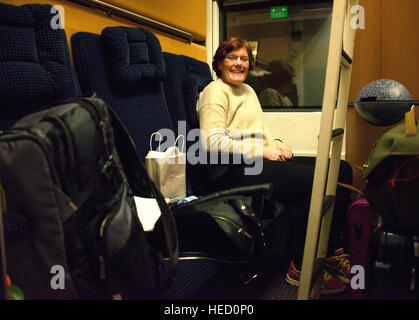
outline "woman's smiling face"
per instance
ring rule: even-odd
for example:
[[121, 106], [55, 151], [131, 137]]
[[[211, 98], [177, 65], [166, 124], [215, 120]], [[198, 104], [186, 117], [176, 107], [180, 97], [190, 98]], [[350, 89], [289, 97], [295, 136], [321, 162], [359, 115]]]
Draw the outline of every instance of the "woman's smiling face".
[[239, 87], [241, 83], [245, 80], [248, 74], [249, 70], [249, 59], [248, 54], [246, 48], [243, 47], [232, 51], [227, 54], [223, 61], [218, 63], [218, 69], [221, 70], [221, 77], [224, 82], [232, 86]]

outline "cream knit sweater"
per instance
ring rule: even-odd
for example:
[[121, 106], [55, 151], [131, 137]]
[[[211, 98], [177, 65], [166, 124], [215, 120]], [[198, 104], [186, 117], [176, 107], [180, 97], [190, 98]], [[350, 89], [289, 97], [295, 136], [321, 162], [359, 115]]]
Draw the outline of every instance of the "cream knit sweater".
[[201, 141], [206, 151], [214, 152], [218, 152], [222, 151], [227, 152], [241, 153], [245, 158], [262, 157], [263, 153], [263, 147], [270, 147], [275, 148], [275, 142], [269, 130], [265, 127], [263, 119], [263, 112], [257, 96], [253, 89], [248, 85], [243, 83], [238, 87], [234, 87], [225, 83], [220, 78], [210, 83], [200, 94], [196, 107], [197, 114], [200, 124], [200, 128], [206, 136], [207, 140], [206, 145]]

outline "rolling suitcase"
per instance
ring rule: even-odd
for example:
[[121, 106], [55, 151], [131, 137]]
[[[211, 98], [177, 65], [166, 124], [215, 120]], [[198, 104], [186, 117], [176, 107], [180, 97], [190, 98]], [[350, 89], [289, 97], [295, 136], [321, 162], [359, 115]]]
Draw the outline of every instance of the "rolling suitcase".
[[[375, 222], [376, 216], [375, 212], [369, 204], [367, 199], [361, 198], [353, 202], [348, 209], [347, 219], [348, 223], [348, 237], [351, 266], [362, 266], [366, 271], [368, 264], [368, 249], [370, 245], [371, 237]], [[366, 294], [365, 289], [359, 288], [354, 288], [350, 288], [349, 296], [351, 300], [361, 300], [366, 298]]]
[[379, 227], [374, 234], [371, 245], [371, 263], [367, 286], [368, 290], [368, 298], [372, 300], [385, 300], [389, 299], [396, 300], [404, 300], [419, 299], [418, 283], [416, 275], [416, 271], [418, 267], [418, 242], [417, 237], [413, 236], [399, 234], [389, 231], [382, 227]]

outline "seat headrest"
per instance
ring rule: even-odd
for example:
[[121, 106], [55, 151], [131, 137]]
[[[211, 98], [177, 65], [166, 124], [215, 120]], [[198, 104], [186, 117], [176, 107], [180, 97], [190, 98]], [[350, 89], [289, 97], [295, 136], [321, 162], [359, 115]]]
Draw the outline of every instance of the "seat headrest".
[[50, 101], [63, 93], [71, 78], [68, 69], [69, 56], [67, 52], [65, 30], [51, 27], [51, 21], [55, 14], [51, 12], [51, 5], [40, 5], [36, 4], [19, 6], [0, 4], [0, 42], [1, 46], [0, 55], [0, 102], [15, 105], [33, 105]]
[[154, 34], [146, 30], [140, 28], [120, 27], [107, 27], [102, 30], [101, 36], [110, 66], [112, 81], [120, 86], [133, 86], [139, 82], [148, 81], [159, 81], [163, 79], [165, 75], [165, 69], [161, 47], [159, 41]]

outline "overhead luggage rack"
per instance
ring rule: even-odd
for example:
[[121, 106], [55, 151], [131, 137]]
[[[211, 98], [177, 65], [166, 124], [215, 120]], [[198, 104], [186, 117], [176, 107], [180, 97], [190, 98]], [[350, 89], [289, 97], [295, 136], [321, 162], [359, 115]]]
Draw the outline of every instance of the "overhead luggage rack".
[[91, 8], [100, 10], [105, 12], [107, 16], [115, 16], [123, 18], [141, 25], [147, 26], [170, 35], [172, 35], [187, 41], [188, 43], [193, 42], [193, 37], [191, 33], [185, 31], [149, 18], [111, 4], [98, 0], [67, 0], [67, 1], [75, 3]]

